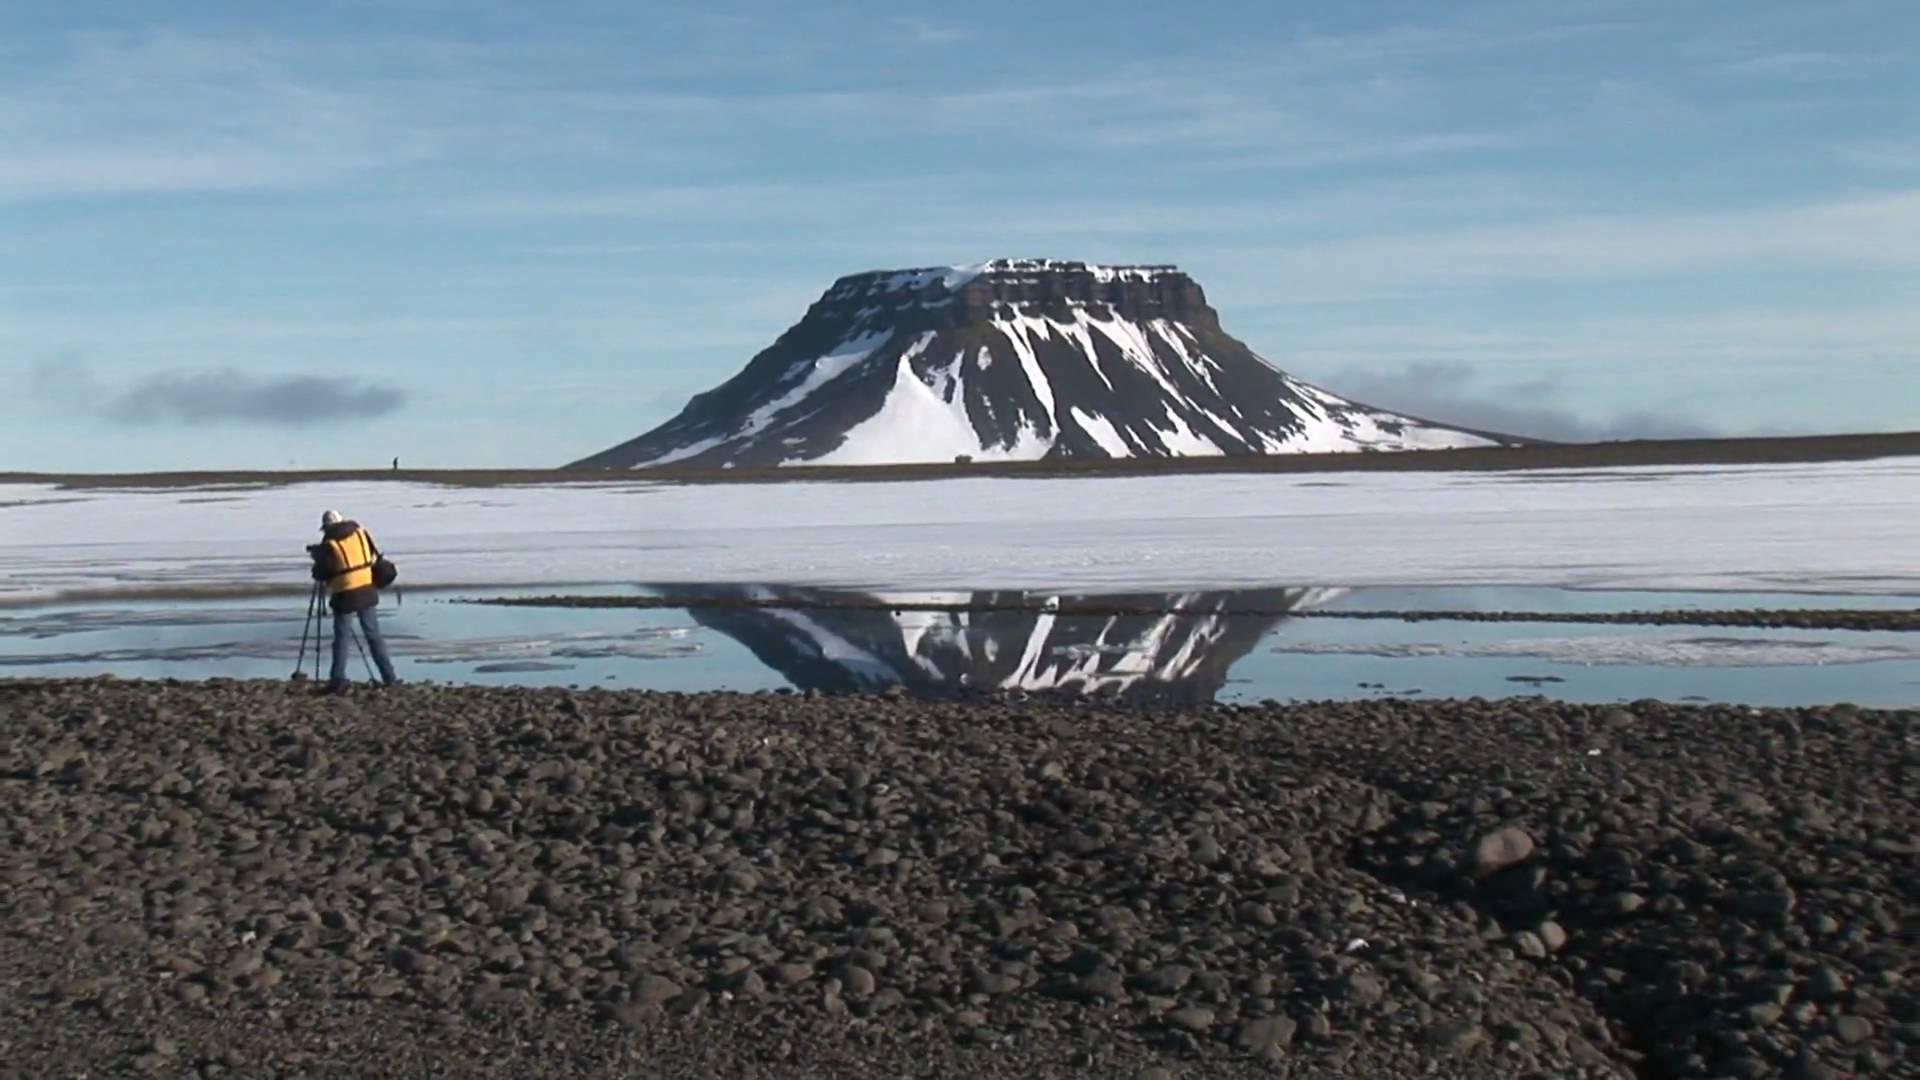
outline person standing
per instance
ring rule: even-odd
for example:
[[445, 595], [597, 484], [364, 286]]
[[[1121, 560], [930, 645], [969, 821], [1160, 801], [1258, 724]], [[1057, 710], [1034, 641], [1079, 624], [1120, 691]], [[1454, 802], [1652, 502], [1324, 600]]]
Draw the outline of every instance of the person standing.
[[313, 559], [312, 578], [326, 587], [334, 620], [331, 673], [325, 692], [331, 694], [345, 694], [347, 687], [348, 642], [356, 616], [385, 686], [393, 686], [398, 682], [380, 629], [376, 609], [380, 599], [374, 578], [374, 565], [381, 555], [370, 534], [354, 520], [345, 519], [336, 510], [326, 510], [321, 517], [322, 541], [307, 548]]

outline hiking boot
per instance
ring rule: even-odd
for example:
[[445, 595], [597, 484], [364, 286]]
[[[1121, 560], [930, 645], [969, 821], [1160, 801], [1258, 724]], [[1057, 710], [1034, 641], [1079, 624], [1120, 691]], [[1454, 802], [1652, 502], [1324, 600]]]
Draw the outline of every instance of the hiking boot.
[[348, 692], [348, 685], [343, 683], [339, 684], [330, 683], [326, 686], [317, 689], [313, 692], [315, 696], [334, 697], [345, 697]]

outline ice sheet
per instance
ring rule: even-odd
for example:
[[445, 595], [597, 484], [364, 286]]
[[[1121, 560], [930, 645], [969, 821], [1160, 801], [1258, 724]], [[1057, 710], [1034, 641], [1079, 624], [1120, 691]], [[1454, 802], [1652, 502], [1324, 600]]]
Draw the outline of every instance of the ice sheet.
[[640, 482], [476, 489], [384, 482], [309, 484], [227, 491], [218, 503], [193, 490], [59, 490], [48, 486], [0, 485], [0, 602], [49, 597], [74, 590], [306, 589], [303, 546], [315, 539], [320, 510], [333, 507], [366, 523], [412, 585], [765, 581], [878, 588], [1146, 589], [1254, 585], [1546, 585], [1609, 588], [1920, 593], [1920, 457], [1863, 463], [1492, 473], [1349, 473], [698, 485]]
[[1487, 642], [1306, 642], [1277, 645], [1272, 651], [1285, 654], [1373, 656], [1387, 658], [1461, 657], [1536, 660], [1586, 665], [1631, 665], [1684, 667], [1740, 667], [1861, 664], [1893, 660], [1920, 660], [1920, 649], [1905, 645], [1853, 644], [1843, 640], [1804, 638], [1714, 636], [1645, 633], [1551, 638], [1517, 638]]

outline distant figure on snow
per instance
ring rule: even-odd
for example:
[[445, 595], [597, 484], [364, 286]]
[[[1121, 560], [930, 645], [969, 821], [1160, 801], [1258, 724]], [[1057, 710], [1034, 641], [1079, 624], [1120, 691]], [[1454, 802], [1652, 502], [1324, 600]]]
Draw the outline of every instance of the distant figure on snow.
[[374, 566], [382, 558], [369, 533], [354, 521], [345, 519], [336, 510], [326, 510], [321, 517], [322, 541], [306, 548], [313, 560], [312, 579], [325, 585], [334, 619], [331, 674], [324, 692], [343, 695], [347, 688], [348, 639], [356, 615], [384, 684], [390, 687], [398, 683], [379, 625], [376, 609], [379, 599]]
[[399, 459], [397, 456], [392, 459], [392, 471], [399, 471]]

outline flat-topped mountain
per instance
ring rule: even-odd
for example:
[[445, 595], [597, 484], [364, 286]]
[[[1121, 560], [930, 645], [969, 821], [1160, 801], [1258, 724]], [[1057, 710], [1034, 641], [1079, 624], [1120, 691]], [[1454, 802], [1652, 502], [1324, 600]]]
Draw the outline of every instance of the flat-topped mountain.
[[1225, 332], [1198, 282], [1172, 266], [1101, 266], [1057, 260], [997, 260], [972, 266], [862, 273], [839, 279], [790, 329], [730, 380], [693, 398], [677, 417], [632, 440], [576, 463], [575, 467], [832, 465], [1015, 460], [1073, 457], [1156, 457], [1430, 449], [1498, 445], [1503, 437], [1453, 428], [1352, 402], [1291, 377]]

